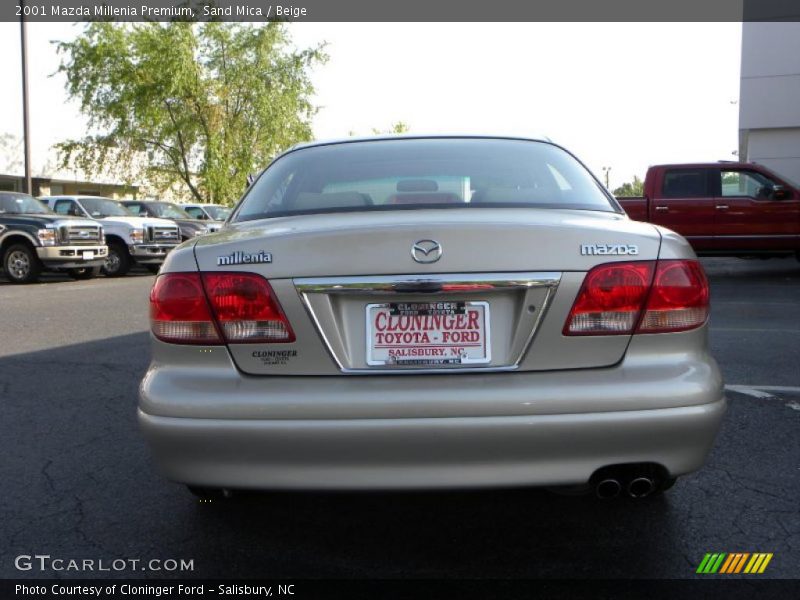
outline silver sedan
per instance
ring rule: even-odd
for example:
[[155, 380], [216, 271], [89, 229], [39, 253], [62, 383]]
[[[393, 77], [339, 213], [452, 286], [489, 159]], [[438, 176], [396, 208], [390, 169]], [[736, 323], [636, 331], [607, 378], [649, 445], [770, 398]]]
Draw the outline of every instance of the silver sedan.
[[677, 477], [702, 467], [726, 408], [721, 375], [707, 348], [708, 282], [687, 241], [667, 229], [632, 221], [593, 176], [571, 153], [547, 141], [482, 137], [406, 137], [305, 144], [282, 154], [261, 174], [236, 207], [225, 230], [189, 242], [170, 254], [150, 294], [153, 360], [140, 388], [139, 422], [163, 475], [203, 495], [242, 489], [375, 489], [510, 486], [575, 486], [608, 498], [619, 494], [642, 497], [668, 489]]

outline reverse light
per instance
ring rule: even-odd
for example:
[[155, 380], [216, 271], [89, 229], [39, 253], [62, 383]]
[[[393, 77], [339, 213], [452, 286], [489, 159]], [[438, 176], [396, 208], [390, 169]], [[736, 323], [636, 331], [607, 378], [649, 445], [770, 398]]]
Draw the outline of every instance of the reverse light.
[[150, 295], [150, 313], [151, 329], [155, 337], [163, 341], [172, 343], [213, 345], [222, 343], [213, 320], [203, 289], [200, 273], [170, 273], [157, 277]]
[[644, 316], [636, 333], [653, 333], [685, 331], [698, 327], [706, 322], [709, 312], [709, 288], [706, 276], [699, 262], [687, 260], [658, 261], [652, 292], [649, 296]]
[[567, 336], [586, 335], [613, 335], [637, 333], [659, 333], [683, 331], [699, 327], [707, 321], [709, 296], [708, 283], [700, 264], [694, 260], [665, 260], [661, 261], [622, 262], [599, 265], [589, 271], [578, 294], [562, 333]]
[[607, 335], [632, 333], [637, 323], [653, 277], [654, 262], [622, 262], [599, 265], [590, 270], [587, 274], [573, 306], [564, 329], [564, 335]]
[[215, 345], [226, 343], [287, 343], [296, 341], [295, 335], [267, 280], [255, 273], [168, 273], [158, 277], [151, 292], [151, 329], [156, 338], [169, 343]]

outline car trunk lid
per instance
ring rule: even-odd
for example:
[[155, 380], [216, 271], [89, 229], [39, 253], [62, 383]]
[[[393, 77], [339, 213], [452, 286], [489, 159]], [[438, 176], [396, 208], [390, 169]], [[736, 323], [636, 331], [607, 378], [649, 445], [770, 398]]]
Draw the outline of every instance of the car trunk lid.
[[[220, 233], [201, 238], [195, 246], [196, 263], [203, 272], [252, 272], [268, 279], [297, 337], [293, 343], [229, 344], [230, 351], [241, 371], [254, 375], [407, 373], [425, 371], [543, 370], [608, 366], [621, 360], [631, 335], [613, 335], [600, 338], [569, 338], [561, 332], [586, 272], [597, 264], [625, 260], [654, 260], [658, 256], [660, 236], [653, 226], [630, 221], [622, 214], [571, 210], [484, 208], [480, 209], [439, 209], [306, 215], [234, 224]], [[438, 349], [433, 356], [401, 355], [387, 361], [385, 337], [378, 336], [381, 326], [405, 335], [387, 344], [412, 348], [437, 346], [455, 354], [457, 359], [444, 363]], [[439, 244], [440, 257], [414, 250], [415, 244], [427, 241]], [[464, 335], [456, 341], [443, 339], [449, 326]], [[422, 330], [431, 334], [427, 340], [406, 336]]]

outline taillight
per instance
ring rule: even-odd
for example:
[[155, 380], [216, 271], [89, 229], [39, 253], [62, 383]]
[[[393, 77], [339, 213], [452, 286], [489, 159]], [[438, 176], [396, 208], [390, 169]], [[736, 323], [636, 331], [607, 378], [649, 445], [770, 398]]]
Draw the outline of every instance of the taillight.
[[169, 343], [214, 345], [222, 343], [214, 323], [203, 289], [203, 285], [199, 273], [171, 273], [157, 277], [150, 295], [150, 311], [151, 329], [156, 338]]
[[247, 273], [168, 273], [158, 277], [151, 292], [151, 328], [157, 339], [172, 343], [213, 345], [226, 343], [283, 343], [295, 341], [295, 336], [269, 283], [259, 275]]
[[695, 328], [705, 323], [709, 313], [709, 290], [707, 278], [699, 262], [691, 260], [667, 260], [658, 262], [652, 291], [649, 296], [644, 316], [636, 333], [678, 332]]
[[596, 266], [588, 272], [568, 318], [563, 331], [564, 335], [598, 335], [631, 334], [637, 323], [652, 280], [654, 262], [621, 262]]
[[567, 336], [586, 335], [610, 335], [638, 333], [657, 333], [683, 331], [695, 328], [705, 323], [708, 315], [708, 283], [700, 264], [693, 260], [666, 260], [655, 262], [624, 262], [599, 265], [588, 272], [562, 332]]
[[267, 280], [258, 275], [250, 273], [203, 273], [202, 278], [208, 298], [226, 340], [230, 343], [286, 343], [295, 341], [295, 336], [291, 327]]

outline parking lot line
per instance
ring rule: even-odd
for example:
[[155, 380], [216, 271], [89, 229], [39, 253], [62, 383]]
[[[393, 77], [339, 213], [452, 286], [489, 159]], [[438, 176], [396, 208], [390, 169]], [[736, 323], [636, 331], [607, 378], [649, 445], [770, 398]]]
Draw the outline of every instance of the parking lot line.
[[717, 327], [713, 327], [711, 332], [756, 332], [783, 333], [800, 334], [800, 330], [796, 329], [774, 328], [735, 328]]
[[781, 393], [800, 394], [800, 386], [782, 386], [760, 385], [739, 385], [731, 384], [724, 386], [726, 390], [740, 393], [759, 398], [775, 398], [776, 396], [769, 392]]
[[[752, 306], [753, 302], [751, 301], [729, 300], [714, 300], [713, 305], [739, 305]], [[759, 300], [758, 305], [761, 307], [769, 305], [770, 306], [797, 306], [797, 302], [771, 301], [763, 301]]]

